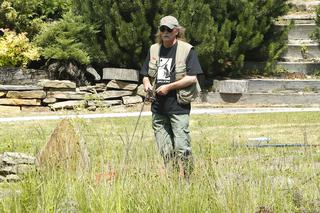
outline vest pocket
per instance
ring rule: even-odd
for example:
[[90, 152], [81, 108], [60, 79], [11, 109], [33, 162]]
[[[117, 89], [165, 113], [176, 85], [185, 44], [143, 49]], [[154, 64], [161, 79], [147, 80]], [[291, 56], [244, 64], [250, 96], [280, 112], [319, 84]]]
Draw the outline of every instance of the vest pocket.
[[179, 104], [188, 104], [195, 100], [199, 95], [201, 91], [201, 88], [198, 82], [197, 80], [197, 82], [185, 88], [181, 89], [180, 88], [177, 92], [177, 100]]

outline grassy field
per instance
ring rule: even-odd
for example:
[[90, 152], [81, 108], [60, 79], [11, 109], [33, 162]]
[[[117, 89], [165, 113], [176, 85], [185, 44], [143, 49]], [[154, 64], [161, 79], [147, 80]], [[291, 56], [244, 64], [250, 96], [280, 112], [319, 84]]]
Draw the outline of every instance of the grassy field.
[[[174, 174], [164, 175], [162, 168], [162, 161], [157, 151], [153, 136], [150, 117], [143, 117], [137, 131], [128, 155], [128, 160], [124, 161], [127, 144], [120, 140], [129, 141], [137, 118], [128, 118], [85, 120], [72, 120], [74, 126], [81, 129], [81, 133], [88, 147], [92, 163], [92, 171], [81, 177], [60, 172], [49, 171], [41, 174], [33, 173], [27, 176], [22, 182], [13, 184], [1, 184], [0, 189], [15, 192], [4, 198], [0, 198], [0, 212], [320, 212], [320, 147], [254, 148], [247, 148], [248, 138], [265, 136], [271, 138], [270, 143], [287, 143], [320, 144], [320, 113], [275, 113], [271, 114], [227, 115], [199, 115], [191, 117], [190, 126], [196, 167], [189, 183], [182, 181]], [[0, 123], [0, 153], [7, 151], [16, 151], [35, 155], [48, 140], [58, 121], [43, 121], [37, 122]]]

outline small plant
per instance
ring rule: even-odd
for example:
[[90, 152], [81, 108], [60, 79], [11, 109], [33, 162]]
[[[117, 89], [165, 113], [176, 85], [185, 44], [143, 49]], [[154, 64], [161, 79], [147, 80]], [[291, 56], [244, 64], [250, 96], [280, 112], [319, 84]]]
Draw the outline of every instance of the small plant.
[[4, 34], [0, 39], [0, 67], [9, 66], [22, 67], [26, 67], [29, 62], [34, 60], [38, 60], [40, 56], [39, 52], [39, 48], [30, 43], [29, 39], [26, 37], [26, 33], [23, 33], [17, 34], [13, 31], [7, 30], [9, 29], [7, 29], [1, 30], [5, 33]]
[[304, 45], [300, 47], [302, 48], [300, 49], [302, 57], [304, 58], [302, 59], [307, 59], [308, 51], [308, 47]]
[[272, 74], [276, 76], [282, 76], [288, 73], [288, 70], [282, 66], [280, 64], [278, 67], [277, 65]]

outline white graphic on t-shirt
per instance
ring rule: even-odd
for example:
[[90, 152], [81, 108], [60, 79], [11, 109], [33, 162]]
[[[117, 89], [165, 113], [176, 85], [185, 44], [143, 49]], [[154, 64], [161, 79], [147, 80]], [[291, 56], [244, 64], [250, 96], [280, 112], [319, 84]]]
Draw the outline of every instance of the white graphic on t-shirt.
[[170, 83], [171, 69], [172, 62], [172, 58], [160, 58], [160, 63], [159, 63], [157, 79], [158, 83]]

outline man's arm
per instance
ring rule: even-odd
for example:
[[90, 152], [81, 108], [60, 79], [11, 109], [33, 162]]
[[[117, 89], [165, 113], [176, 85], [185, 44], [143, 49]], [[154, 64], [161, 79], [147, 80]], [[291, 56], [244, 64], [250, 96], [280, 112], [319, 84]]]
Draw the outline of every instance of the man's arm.
[[147, 92], [148, 90], [152, 90], [153, 88], [150, 82], [150, 80], [148, 76], [144, 76], [143, 79], [144, 91]]
[[197, 81], [197, 77], [196, 75], [192, 76], [190, 75], [186, 75], [181, 79], [172, 83], [160, 86], [157, 90], [156, 89], [157, 94], [162, 95], [167, 95], [171, 90], [175, 90], [187, 87], [192, 84], [196, 83]]

